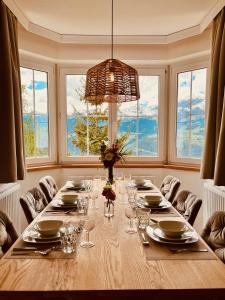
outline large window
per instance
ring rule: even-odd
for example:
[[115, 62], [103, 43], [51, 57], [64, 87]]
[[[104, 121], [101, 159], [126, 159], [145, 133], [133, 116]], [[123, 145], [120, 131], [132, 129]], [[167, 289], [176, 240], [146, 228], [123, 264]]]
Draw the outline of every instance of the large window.
[[[60, 141], [62, 152], [61, 160], [71, 161], [76, 160], [84, 162], [83, 158], [85, 157], [85, 162], [98, 161], [100, 145], [102, 140], [107, 141], [111, 143], [118, 139], [124, 144], [130, 156], [130, 160], [148, 159], [157, 161], [162, 160], [163, 130], [163, 125], [159, 123], [160, 97], [163, 102], [165, 69], [156, 70], [150, 74], [145, 70], [144, 74], [139, 76], [140, 96], [141, 94], [141, 100], [118, 104], [114, 103], [110, 104], [104, 103], [100, 105], [93, 105], [86, 102], [84, 98], [85, 82], [85, 72], [77, 74], [70, 69], [62, 68], [60, 74], [61, 91], [60, 97], [66, 97], [66, 105], [60, 102], [60, 111], [62, 114]], [[161, 117], [163, 121], [164, 113], [161, 111]], [[158, 140], [161, 135], [162, 141]]]
[[200, 159], [202, 156], [204, 142], [205, 120], [205, 110], [206, 88], [206, 81], [207, 69], [205, 68], [190, 71], [178, 73], [177, 76], [177, 106], [176, 129], [176, 154], [178, 158], [186, 157], [187, 158]]
[[45, 157], [49, 155], [49, 129], [48, 106], [48, 76], [47, 72], [21, 67], [21, 78], [22, 90], [23, 112], [24, 135], [25, 145], [25, 152], [27, 158], [34, 158]]

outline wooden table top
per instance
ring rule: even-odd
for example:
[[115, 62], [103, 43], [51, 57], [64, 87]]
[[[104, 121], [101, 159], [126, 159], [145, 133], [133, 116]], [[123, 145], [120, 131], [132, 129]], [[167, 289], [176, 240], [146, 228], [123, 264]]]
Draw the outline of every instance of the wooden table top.
[[[217, 258], [210, 260], [147, 260], [138, 234], [127, 234], [125, 230], [128, 224], [128, 220], [124, 214], [125, 205], [119, 204], [119, 200], [115, 200], [115, 216], [109, 220], [103, 216], [103, 197], [98, 202], [99, 209], [95, 210], [89, 209], [89, 214], [95, 217], [96, 225], [90, 235], [95, 244], [93, 248], [86, 249], [78, 247], [77, 259], [50, 259], [46, 256], [39, 259], [4, 258], [0, 259], [0, 299], [16, 299], [21, 296], [25, 299], [30, 297], [32, 291], [32, 299], [59, 297], [59, 299], [69, 299], [76, 295], [76, 299], [86, 299], [87, 295], [95, 299], [99, 299], [103, 297], [120, 299], [125, 296], [141, 296], [144, 300], [151, 296], [155, 299], [174, 299], [174, 296], [179, 296], [184, 299], [204, 296], [204, 299], [218, 299], [225, 299], [225, 265]], [[43, 217], [39, 214], [38, 219], [59, 219], [75, 221], [79, 220], [79, 216], [59, 216]]]

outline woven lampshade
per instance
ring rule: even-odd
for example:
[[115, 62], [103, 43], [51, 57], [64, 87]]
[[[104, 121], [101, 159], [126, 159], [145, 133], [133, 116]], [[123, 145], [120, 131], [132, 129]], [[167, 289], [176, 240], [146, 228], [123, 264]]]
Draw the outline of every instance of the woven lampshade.
[[128, 65], [118, 60], [112, 58], [106, 60], [95, 66], [89, 69], [87, 73], [86, 82], [85, 99], [90, 103], [96, 104], [104, 102], [118, 102], [118, 103], [136, 100], [140, 98], [138, 78], [138, 74], [136, 70]]

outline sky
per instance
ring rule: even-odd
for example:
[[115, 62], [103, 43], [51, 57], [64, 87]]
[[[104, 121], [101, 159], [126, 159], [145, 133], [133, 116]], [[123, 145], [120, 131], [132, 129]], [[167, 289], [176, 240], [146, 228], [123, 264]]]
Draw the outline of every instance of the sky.
[[[138, 114], [142, 116], [156, 116], [157, 114], [158, 101], [159, 97], [159, 76], [139, 76], [140, 100], [120, 104], [118, 112], [118, 116], [136, 116]], [[48, 110], [47, 105], [47, 73], [44, 72], [21, 67], [21, 83], [26, 86], [25, 94], [26, 102], [26, 112], [28, 113], [34, 110], [33, 93], [35, 92], [35, 109], [36, 113], [47, 113]], [[197, 99], [204, 100], [205, 96], [206, 76], [206, 69], [202, 69], [189, 72], [191, 71], [178, 74], [178, 102], [182, 107], [182, 112], [188, 111], [188, 102], [190, 98], [191, 74], [192, 76], [192, 99]], [[85, 114], [87, 111], [87, 105], [84, 101], [80, 101], [79, 92], [75, 91], [80, 88], [81, 94], [84, 93], [84, 89], [85, 79], [85, 75], [66, 75], [66, 82], [67, 104], [67, 114], [72, 115], [74, 111], [74, 107], [80, 112]], [[199, 101], [192, 104], [193, 108], [204, 110], [204, 101]], [[103, 109], [107, 108], [107, 104], [103, 104]], [[95, 109], [91, 106], [89, 106], [89, 111]], [[36, 88], [33, 92], [33, 86]]]

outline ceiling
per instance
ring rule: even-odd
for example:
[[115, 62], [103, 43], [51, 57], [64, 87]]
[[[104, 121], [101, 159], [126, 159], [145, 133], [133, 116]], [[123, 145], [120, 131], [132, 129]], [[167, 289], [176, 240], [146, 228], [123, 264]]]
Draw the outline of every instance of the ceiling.
[[[200, 27], [208, 17], [215, 13], [225, 0], [114, 0], [114, 34], [120, 36], [167, 36], [179, 33], [186, 30], [193, 31], [193, 28], [198, 28], [200, 31]], [[106, 36], [111, 34], [111, 0], [13, 0], [4, 0], [11, 10], [14, 5], [14, 11], [21, 16], [22, 23], [26, 21], [27, 27], [35, 29], [37, 34], [37, 27], [42, 34], [45, 30], [61, 36], [65, 35], [68, 38], [73, 35], [80, 36]]]

